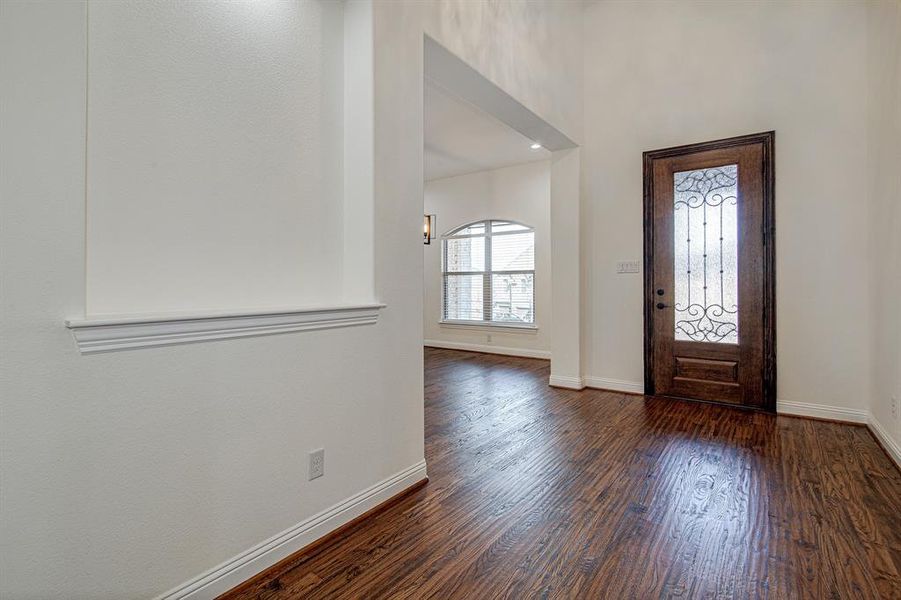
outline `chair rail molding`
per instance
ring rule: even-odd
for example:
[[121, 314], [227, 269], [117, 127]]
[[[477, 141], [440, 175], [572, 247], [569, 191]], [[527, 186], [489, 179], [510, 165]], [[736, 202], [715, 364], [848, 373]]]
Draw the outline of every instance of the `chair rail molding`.
[[93, 317], [65, 320], [66, 327], [71, 330], [78, 348], [82, 354], [87, 354], [228, 339], [373, 324], [377, 322], [379, 311], [386, 305], [378, 303], [309, 308], [275, 309], [256, 311], [191, 314], [166, 314], [101, 318]]

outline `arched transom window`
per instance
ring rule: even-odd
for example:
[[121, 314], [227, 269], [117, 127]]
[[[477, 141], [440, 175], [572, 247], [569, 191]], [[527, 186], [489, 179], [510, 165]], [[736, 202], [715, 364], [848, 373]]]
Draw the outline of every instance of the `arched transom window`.
[[533, 228], [516, 222], [497, 220], [487, 220], [465, 224], [442, 237], [443, 322], [451, 323], [512, 324], [535, 324], [535, 298], [534, 289], [535, 267], [535, 237]]

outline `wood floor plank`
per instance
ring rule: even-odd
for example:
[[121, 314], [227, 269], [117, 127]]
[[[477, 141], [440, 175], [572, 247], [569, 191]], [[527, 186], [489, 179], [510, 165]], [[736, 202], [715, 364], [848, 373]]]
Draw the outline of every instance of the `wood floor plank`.
[[426, 348], [425, 423], [426, 451], [430, 482], [276, 577], [225, 596], [228, 600], [403, 598], [880, 598], [901, 599], [901, 475], [864, 427], [778, 416], [717, 406], [592, 390], [578, 391], [549, 388], [547, 361]]

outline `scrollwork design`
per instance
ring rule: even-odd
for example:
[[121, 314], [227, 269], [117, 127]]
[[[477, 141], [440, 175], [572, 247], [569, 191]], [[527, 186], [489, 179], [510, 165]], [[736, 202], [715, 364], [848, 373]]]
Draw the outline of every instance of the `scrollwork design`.
[[[686, 272], [687, 282], [687, 303], [675, 303], [675, 330], [691, 341], [719, 342], [737, 340], [737, 305], [726, 306], [723, 290], [723, 231], [722, 212], [725, 205], [737, 205], [736, 187], [738, 174], [736, 164], [723, 167], [697, 170], [684, 173], [683, 177], [675, 181], [674, 210], [686, 209], [690, 213], [699, 208], [703, 215], [704, 238], [703, 243], [703, 302], [691, 302], [691, 270], [690, 257]], [[708, 278], [707, 209], [719, 207], [720, 218], [719, 253], [720, 303], [708, 302], [707, 285]], [[691, 235], [686, 240], [688, 247], [687, 256], [691, 256]]]
[[718, 191], [722, 190], [735, 189], [737, 178], [737, 170], [729, 169], [736, 171], [734, 175], [722, 168], [716, 168], [689, 172], [675, 184], [675, 192], [681, 194], [693, 194], [685, 199], [677, 199], [674, 203], [674, 209], [678, 210], [683, 206], [690, 209], [699, 208], [705, 205], [709, 207], [717, 207], [728, 201], [734, 206], [738, 200], [735, 195], [725, 196]]
[[735, 322], [721, 320], [726, 315], [737, 315], [737, 307], [733, 310], [729, 310], [718, 304], [712, 304], [704, 307], [696, 303], [681, 309], [678, 304], [674, 307], [681, 318], [676, 321], [675, 328], [683, 333], [693, 341], [701, 341], [720, 342], [738, 331]]

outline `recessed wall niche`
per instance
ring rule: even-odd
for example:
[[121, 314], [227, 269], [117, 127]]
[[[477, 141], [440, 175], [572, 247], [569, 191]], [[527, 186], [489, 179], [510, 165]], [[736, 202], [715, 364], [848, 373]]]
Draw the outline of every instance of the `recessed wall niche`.
[[[156, 1], [90, 3], [88, 18], [88, 85], [86, 191], [86, 316], [258, 310], [274, 307], [328, 306], [348, 301], [346, 270], [362, 262], [347, 251], [344, 232], [370, 228], [372, 211], [350, 210], [345, 188], [357, 188], [355, 202], [360, 202], [359, 182], [345, 183], [345, 128], [345, 39], [346, 15], [343, 3], [320, 1], [290, 2], [164, 2]], [[366, 257], [366, 234], [354, 240], [353, 252]], [[369, 222], [350, 227], [344, 216], [352, 214]], [[353, 127], [367, 129], [372, 123], [355, 116]]]

